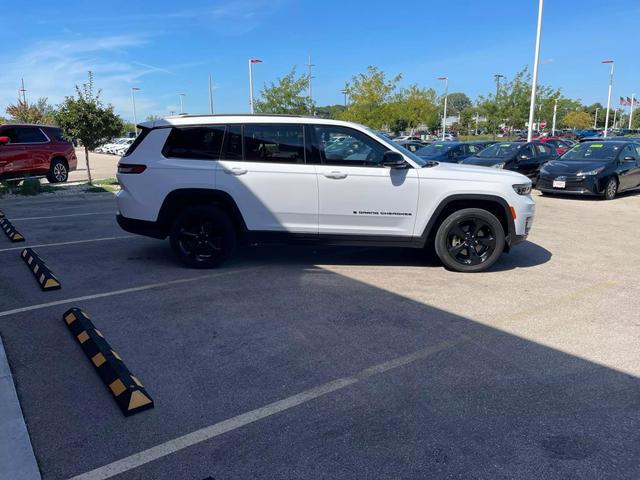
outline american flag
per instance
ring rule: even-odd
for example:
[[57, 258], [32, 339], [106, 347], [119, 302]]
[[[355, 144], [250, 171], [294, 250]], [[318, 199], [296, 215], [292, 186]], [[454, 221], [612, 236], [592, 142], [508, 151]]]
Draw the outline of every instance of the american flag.
[[628, 106], [630, 105], [630, 101], [628, 104], [627, 101], [623, 98], [625, 97], [620, 96], [620, 98], [619, 102], [620, 106]]

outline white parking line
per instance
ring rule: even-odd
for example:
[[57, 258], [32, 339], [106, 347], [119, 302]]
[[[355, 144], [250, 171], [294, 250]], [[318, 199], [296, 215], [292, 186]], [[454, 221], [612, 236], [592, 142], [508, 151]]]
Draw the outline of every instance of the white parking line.
[[13, 222], [18, 221], [37, 220], [50, 219], [72, 217], [84, 216], [99, 215], [107, 215], [107, 214], [116, 216], [114, 209], [109, 211], [95, 212], [72, 214], [48, 216], [33, 217], [13, 218], [9, 219]]
[[248, 267], [237, 269], [217, 272], [198, 276], [158, 283], [150, 284], [124, 289], [77, 297], [59, 300], [41, 304], [37, 304], [5, 311], [0, 312], [0, 317], [42, 309], [54, 306], [83, 301], [114, 296], [153, 289], [168, 286], [197, 281], [203, 279], [238, 273], [243, 273], [250, 270], [256, 271], [259, 267]]
[[424, 348], [414, 352], [362, 370], [351, 376], [340, 378], [307, 390], [289, 397], [192, 432], [160, 444], [72, 478], [71, 480], [103, 480], [124, 473], [148, 463], [224, 434], [273, 415], [277, 414], [328, 394], [361, 382], [369, 378], [426, 358], [436, 353], [461, 343], [466, 340], [461, 338], [442, 342], [434, 346]]
[[106, 241], [123, 239], [132, 238], [142, 238], [135, 235], [125, 235], [123, 236], [107, 237], [92, 239], [63, 242], [44, 244], [28, 245], [24, 245], [19, 247], [15, 247], [0, 249], [0, 252], [10, 251], [21, 250], [25, 248], [40, 248], [56, 246], [60, 246], [78, 244], [94, 242]]

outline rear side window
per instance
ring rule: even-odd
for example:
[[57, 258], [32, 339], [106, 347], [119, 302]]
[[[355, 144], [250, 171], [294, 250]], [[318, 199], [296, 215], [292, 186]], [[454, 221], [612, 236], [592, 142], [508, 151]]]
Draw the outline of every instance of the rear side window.
[[125, 157], [133, 153], [138, 146], [139, 146], [150, 131], [152, 129], [146, 128], [140, 128], [140, 131], [138, 135], [135, 139], [133, 143], [131, 144], [126, 152], [123, 156]]
[[166, 142], [162, 152], [165, 157], [174, 158], [213, 160], [219, 159], [224, 136], [225, 126], [219, 125], [217, 126], [206, 126], [173, 128]]
[[63, 133], [61, 129], [57, 128], [47, 128], [46, 131], [47, 135], [51, 138], [52, 138], [58, 142], [63, 142], [68, 143], [68, 139], [67, 141], [63, 136]]
[[250, 124], [244, 126], [244, 155], [245, 161], [277, 163], [305, 163], [304, 151], [305, 153], [303, 127], [300, 125], [260, 125]]
[[17, 127], [16, 129], [17, 143], [44, 143], [48, 141], [47, 137], [46, 137], [38, 127]]
[[0, 136], [5, 136], [9, 138], [10, 143], [15, 143], [17, 142], [17, 138], [15, 128], [10, 127], [0, 130]]

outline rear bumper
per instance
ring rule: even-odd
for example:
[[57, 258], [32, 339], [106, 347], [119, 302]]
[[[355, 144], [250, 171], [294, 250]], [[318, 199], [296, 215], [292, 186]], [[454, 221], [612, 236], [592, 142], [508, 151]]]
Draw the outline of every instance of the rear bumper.
[[117, 222], [122, 229], [128, 232], [153, 238], [160, 239], [165, 239], [169, 233], [165, 229], [160, 226], [157, 222], [153, 222], [129, 218], [125, 217], [118, 213], [116, 217]]

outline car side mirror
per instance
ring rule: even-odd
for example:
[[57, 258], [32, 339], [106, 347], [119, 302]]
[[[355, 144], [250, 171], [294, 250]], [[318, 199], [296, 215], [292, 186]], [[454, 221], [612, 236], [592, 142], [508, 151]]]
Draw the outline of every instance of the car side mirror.
[[0, 136], [0, 145], [4, 145], [9, 143], [10, 142], [10, 138], [6, 136]]
[[529, 158], [529, 156], [525, 154], [519, 154], [518, 156], [518, 160], [528, 160]]
[[392, 151], [386, 151], [383, 156], [382, 165], [387, 168], [406, 168], [407, 164], [404, 158], [400, 153]]
[[636, 161], [636, 159], [634, 157], [630, 156], [625, 156], [622, 162], [625, 163], [635, 163]]

